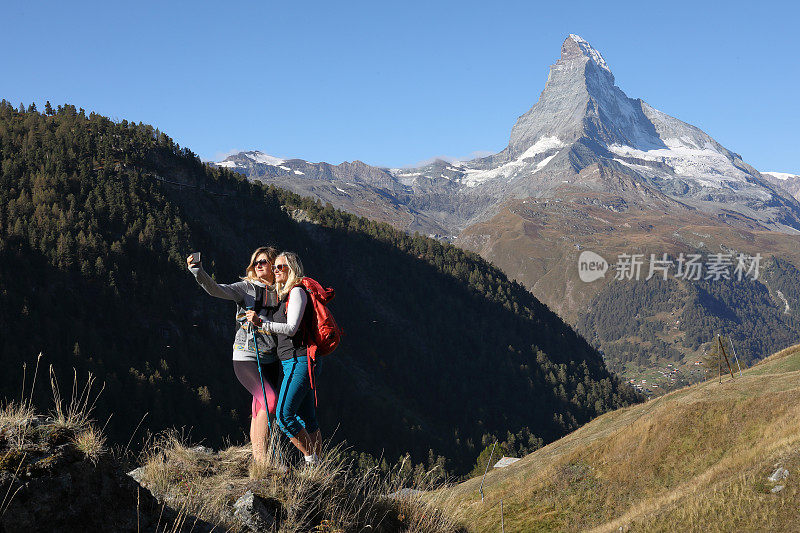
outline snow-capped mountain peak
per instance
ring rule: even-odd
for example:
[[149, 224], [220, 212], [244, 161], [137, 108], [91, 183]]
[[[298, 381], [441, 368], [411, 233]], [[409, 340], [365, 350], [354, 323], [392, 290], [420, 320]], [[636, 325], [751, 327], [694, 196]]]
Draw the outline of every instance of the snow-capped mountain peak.
[[570, 55], [574, 54], [574, 48], [568, 45], [568, 43], [573, 43], [577, 46], [580, 53], [595, 63], [597, 66], [611, 74], [611, 72], [601, 53], [595, 49], [585, 40], [579, 36], [574, 34], [570, 34], [562, 46], [562, 58], [565, 57], [565, 54]]
[[214, 163], [217, 166], [227, 168], [235, 168], [247, 166], [249, 162], [264, 164], [274, 166], [279, 166], [284, 164], [285, 160], [265, 153], [257, 150], [240, 152], [229, 156], [222, 161]]
[[[728, 150], [700, 129], [657, 110], [640, 99], [629, 98], [617, 85], [603, 55], [578, 35], [570, 34], [563, 42], [558, 60], [551, 66], [545, 87], [535, 105], [518, 119], [511, 132], [508, 147], [496, 155], [465, 163], [466, 172], [457, 182], [501, 197], [560, 196], [565, 188], [581, 188], [587, 192], [603, 190], [648, 203], [651, 198], [669, 199], [706, 211], [733, 210], [777, 228], [800, 228], [800, 205], [792, 198], [766, 184], [761, 176], [735, 153]], [[594, 167], [618, 176], [601, 187], [593, 176]]]
[[556, 137], [569, 144], [587, 136], [602, 144], [623, 144], [642, 149], [665, 146], [658, 139], [652, 126], [642, 110], [641, 102], [627, 97], [615, 84], [614, 77], [602, 55], [583, 39], [573, 34], [566, 38], [562, 45], [560, 57], [550, 68], [546, 85], [535, 105], [518, 119], [511, 132], [509, 144], [504, 155], [505, 160], [513, 160], [543, 137]]

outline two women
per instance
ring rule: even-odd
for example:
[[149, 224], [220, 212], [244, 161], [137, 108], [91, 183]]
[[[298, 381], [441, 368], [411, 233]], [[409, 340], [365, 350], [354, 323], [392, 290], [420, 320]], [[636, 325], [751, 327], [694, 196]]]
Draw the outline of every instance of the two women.
[[266, 321], [251, 311], [247, 313], [247, 318], [265, 335], [275, 335], [277, 342], [277, 355], [282, 364], [283, 375], [278, 398], [277, 417], [278, 425], [304, 457], [307, 463], [316, 463], [321, 449], [321, 434], [316, 418], [315, 402], [308, 372], [307, 335], [306, 329], [309, 323], [308, 295], [300, 283], [304, 275], [302, 263], [295, 253], [285, 252], [275, 258], [274, 270], [275, 282], [279, 304], [271, 319]]
[[[216, 284], [202, 269], [199, 263], [193, 264], [190, 257], [186, 259], [199, 284], [213, 296], [237, 301], [237, 320], [240, 324], [234, 344], [234, 369], [239, 380], [253, 396], [253, 418], [251, 422], [251, 439], [255, 461], [267, 458], [264, 444], [268, 421], [267, 411], [263, 410], [263, 396], [255, 362], [255, 352], [249, 352], [242, 331], [255, 328], [263, 371], [274, 377], [280, 360], [283, 378], [264, 381], [269, 413], [275, 414], [280, 428], [303, 455], [307, 463], [317, 463], [321, 448], [321, 435], [317, 421], [313, 394], [308, 373], [307, 351], [308, 297], [305, 290], [300, 284], [304, 274], [302, 264], [296, 254], [287, 251], [276, 256], [274, 248], [262, 247], [253, 253], [245, 278], [240, 282], [229, 285]], [[261, 285], [265, 291], [259, 306], [257, 291], [249, 287]], [[273, 384], [280, 383], [277, 396]], [[264, 270], [269, 266], [269, 274]]]

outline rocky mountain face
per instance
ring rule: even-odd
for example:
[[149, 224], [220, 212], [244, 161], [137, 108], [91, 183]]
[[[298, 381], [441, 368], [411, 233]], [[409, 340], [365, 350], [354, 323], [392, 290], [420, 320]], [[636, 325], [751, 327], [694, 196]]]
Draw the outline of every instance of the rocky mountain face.
[[771, 172], [762, 172], [762, 176], [769, 182], [785, 190], [797, 199], [800, 200], [800, 175], [790, 174], [791, 173]]

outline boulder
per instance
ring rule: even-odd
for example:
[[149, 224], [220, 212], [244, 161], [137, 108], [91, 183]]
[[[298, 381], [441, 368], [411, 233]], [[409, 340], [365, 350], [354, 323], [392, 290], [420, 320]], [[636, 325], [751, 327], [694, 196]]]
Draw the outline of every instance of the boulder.
[[144, 467], [139, 467], [127, 473], [128, 476], [141, 485], [143, 484]]
[[249, 531], [277, 531], [284, 514], [284, 510], [280, 501], [272, 498], [264, 498], [255, 494], [251, 491], [248, 491], [234, 503], [234, 518]]
[[207, 455], [209, 456], [214, 455], [214, 450], [208, 447], [200, 445], [190, 448], [190, 452], [191, 451], [198, 454]]
[[780, 481], [788, 477], [789, 473], [787, 469], [780, 467], [775, 470], [775, 472], [767, 480], [774, 483]]

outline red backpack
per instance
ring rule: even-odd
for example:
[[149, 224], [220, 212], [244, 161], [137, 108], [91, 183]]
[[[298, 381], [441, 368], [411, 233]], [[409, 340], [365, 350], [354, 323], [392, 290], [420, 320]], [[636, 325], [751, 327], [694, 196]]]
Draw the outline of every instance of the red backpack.
[[[314, 366], [318, 358], [328, 355], [338, 347], [341, 341], [342, 333], [332, 314], [326, 305], [335, 295], [334, 288], [324, 288], [314, 279], [304, 276], [299, 283], [304, 288], [308, 297], [307, 305], [313, 307], [313, 313], [309, 314], [308, 322], [304, 326], [304, 334], [307, 346], [308, 366], [311, 387], [314, 391], [316, 405], [317, 399], [315, 381]], [[289, 298], [287, 294], [287, 306]]]

